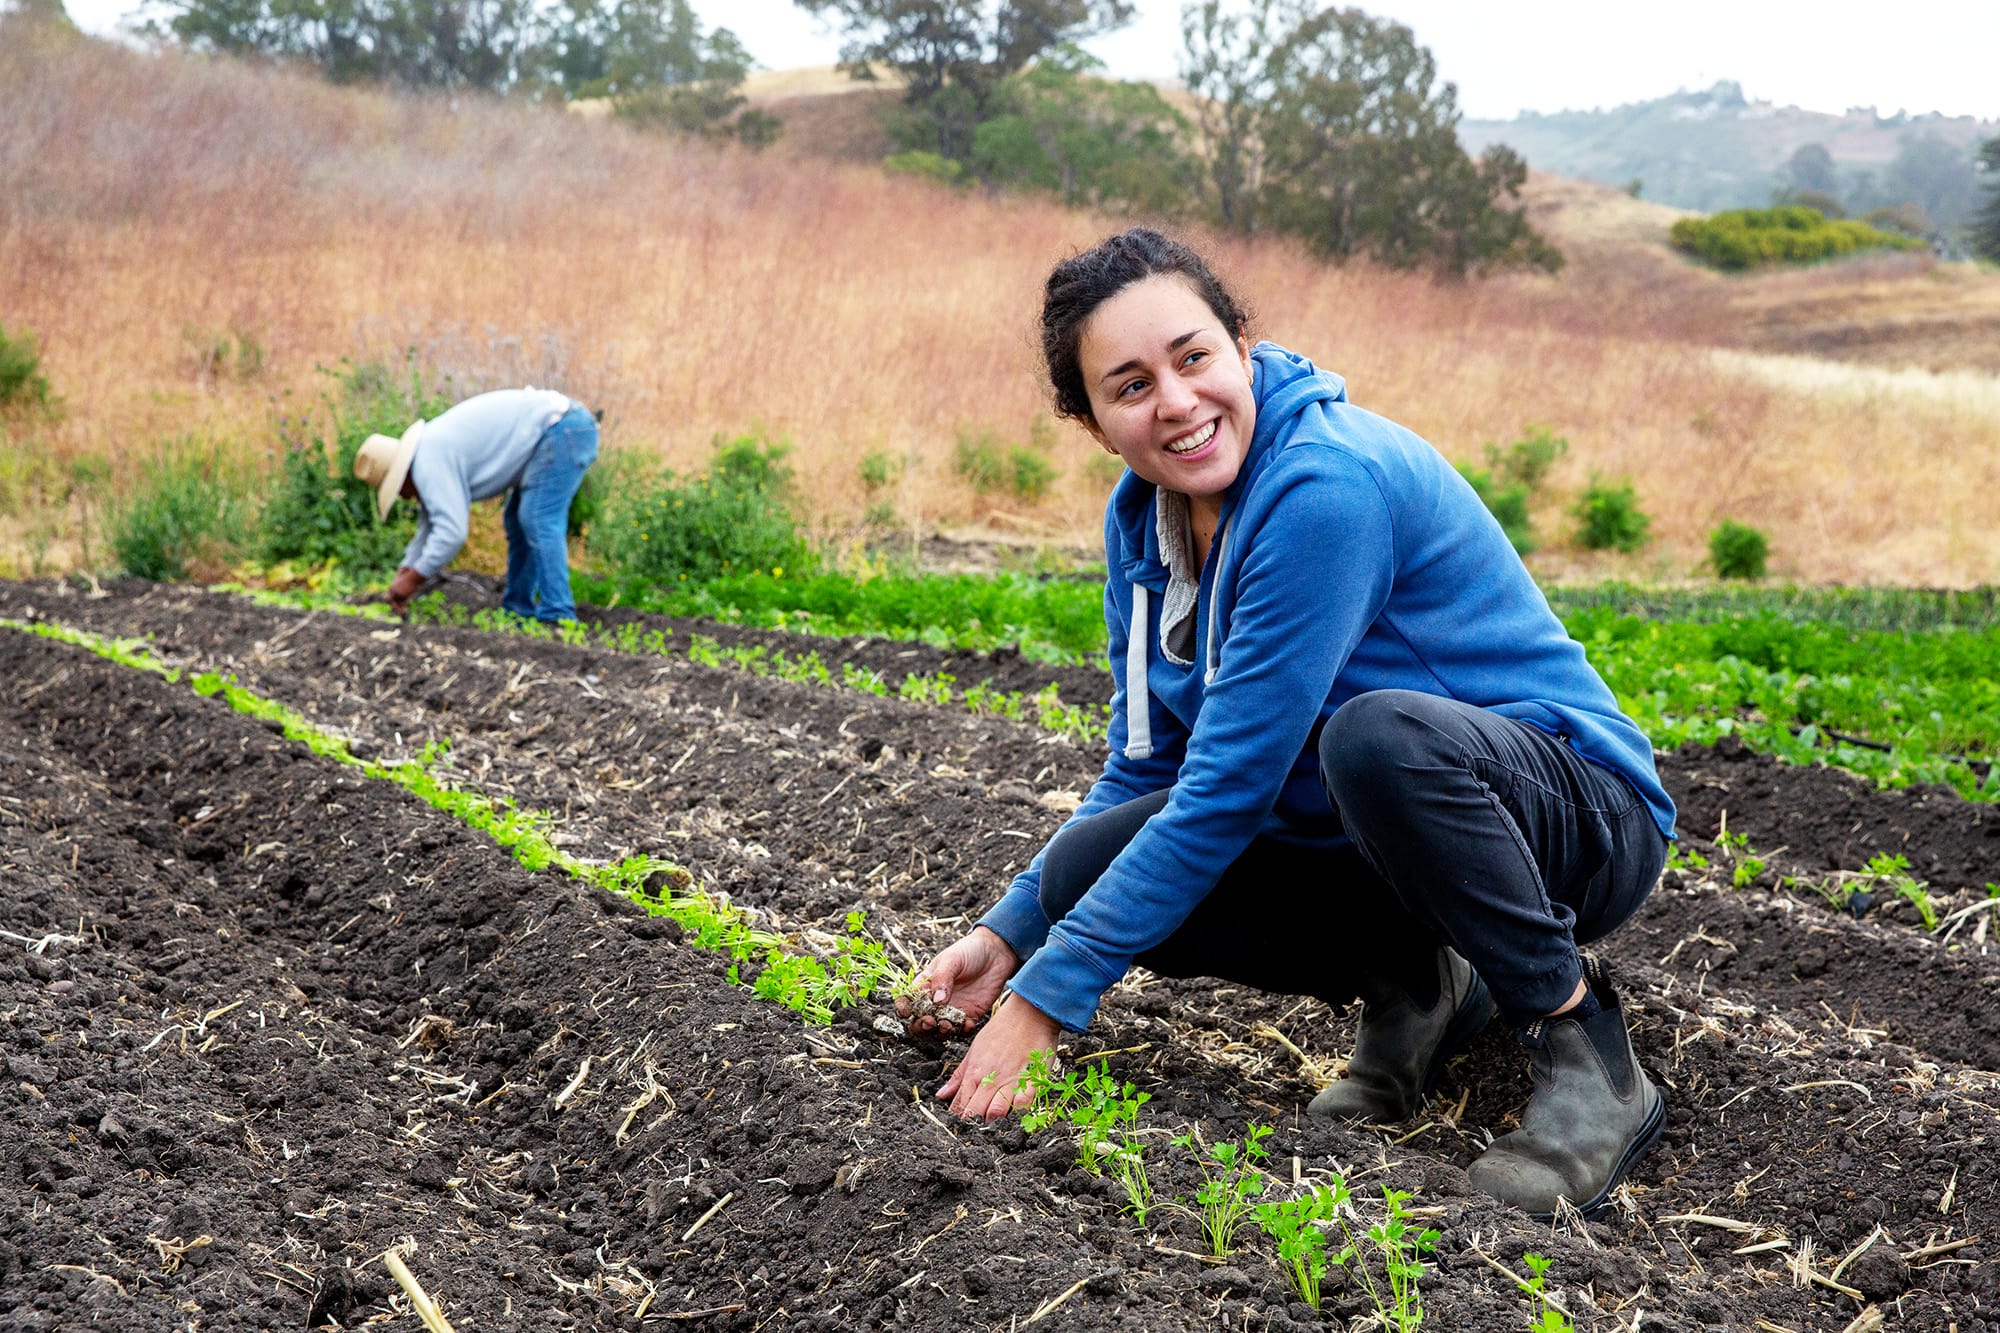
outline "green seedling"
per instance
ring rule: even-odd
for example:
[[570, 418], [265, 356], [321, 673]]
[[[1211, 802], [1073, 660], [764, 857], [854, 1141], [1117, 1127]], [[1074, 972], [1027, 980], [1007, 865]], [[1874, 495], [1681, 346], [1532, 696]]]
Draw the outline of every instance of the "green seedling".
[[1021, 1081], [1030, 1094], [1030, 1103], [1022, 1117], [1023, 1129], [1032, 1134], [1061, 1121], [1071, 1125], [1076, 1135], [1077, 1166], [1094, 1175], [1107, 1175], [1118, 1184], [1126, 1197], [1123, 1206], [1143, 1227], [1154, 1203], [1143, 1144], [1135, 1133], [1140, 1109], [1152, 1097], [1129, 1082], [1120, 1083], [1103, 1064], [1088, 1066], [1080, 1073], [1073, 1069], [1055, 1074], [1046, 1052], [1034, 1052]]
[[1717, 847], [1730, 862], [1733, 887], [1740, 889], [1748, 887], [1767, 867], [1767, 859], [1753, 854], [1746, 834], [1738, 833], [1732, 834], [1725, 829], [1718, 834]]
[[1411, 1193], [1384, 1187], [1386, 1216], [1364, 1234], [1381, 1254], [1387, 1278], [1388, 1291], [1386, 1302], [1367, 1274], [1365, 1265], [1356, 1265], [1384, 1327], [1402, 1333], [1413, 1333], [1421, 1324], [1423, 1316], [1419, 1283], [1426, 1269], [1421, 1257], [1435, 1248], [1440, 1234], [1434, 1229], [1414, 1227], [1408, 1208]]
[[1909, 863], [1906, 857], [1899, 854], [1879, 853], [1870, 859], [1865, 870], [1869, 877], [1864, 886], [1872, 890], [1878, 886], [1885, 887], [1898, 897], [1911, 903], [1918, 913], [1927, 931], [1935, 932], [1939, 925], [1938, 915], [1929, 895], [1927, 882], [1917, 879], [1909, 873]]
[[1197, 1153], [1196, 1160], [1204, 1179], [1195, 1196], [1195, 1212], [1213, 1257], [1226, 1258], [1233, 1252], [1236, 1231], [1251, 1214], [1257, 1198], [1266, 1188], [1266, 1178], [1259, 1164], [1269, 1155], [1262, 1142], [1272, 1131], [1271, 1125], [1248, 1124], [1242, 1143], [1224, 1140], [1208, 1146], [1205, 1156], [1196, 1150], [1194, 1129], [1173, 1139], [1175, 1145]]
[[1277, 1242], [1279, 1260], [1299, 1297], [1315, 1310], [1320, 1309], [1322, 1281], [1330, 1265], [1346, 1265], [1356, 1254], [1351, 1242], [1329, 1255], [1326, 1225], [1339, 1221], [1340, 1211], [1351, 1199], [1345, 1181], [1336, 1174], [1331, 1185], [1316, 1185], [1308, 1195], [1299, 1199], [1258, 1204], [1253, 1211], [1263, 1231]]
[[1698, 850], [1677, 841], [1670, 846], [1666, 864], [1667, 869], [1697, 871], [1706, 870], [1711, 863], [1708, 857]]
[[1546, 1292], [1546, 1274], [1553, 1261], [1537, 1253], [1530, 1252], [1523, 1254], [1523, 1261], [1532, 1274], [1527, 1280], [1516, 1279], [1528, 1296], [1531, 1318], [1530, 1333], [1573, 1333], [1573, 1323], [1564, 1313], [1550, 1304]]

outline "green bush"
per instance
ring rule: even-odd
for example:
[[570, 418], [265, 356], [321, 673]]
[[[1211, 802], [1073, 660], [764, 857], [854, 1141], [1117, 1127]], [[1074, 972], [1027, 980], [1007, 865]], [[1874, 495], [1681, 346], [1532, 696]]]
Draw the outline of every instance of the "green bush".
[[969, 186], [972, 182], [962, 162], [931, 151], [911, 150], [890, 155], [884, 159], [883, 167], [891, 174], [913, 176], [957, 188]]
[[980, 496], [1002, 491], [1027, 501], [1039, 500], [1047, 494], [1057, 475], [1056, 469], [1040, 450], [1031, 446], [1004, 446], [992, 431], [983, 431], [974, 436], [960, 435], [955, 443], [953, 469]]
[[1762, 530], [1726, 518], [1708, 535], [1709, 559], [1718, 578], [1754, 580], [1764, 578], [1769, 551], [1768, 541]]
[[683, 480], [668, 472], [623, 486], [590, 537], [591, 553], [623, 579], [659, 584], [706, 580], [761, 571], [809, 572], [818, 563], [793, 510], [792, 471], [783, 461], [790, 447], [749, 435], [717, 442], [715, 456], [706, 475]]
[[1577, 541], [1589, 550], [1615, 550], [1626, 553], [1636, 552], [1649, 541], [1650, 518], [1638, 506], [1635, 489], [1629, 482], [1610, 485], [1594, 479], [1570, 509], [1578, 524]]
[[353, 476], [354, 457], [372, 432], [399, 437], [415, 418], [434, 418], [452, 404], [439, 390], [427, 389], [413, 363], [398, 369], [374, 362], [328, 370], [336, 384], [327, 395], [331, 430], [303, 420], [289, 420], [280, 427], [285, 447], [258, 523], [258, 554], [267, 561], [334, 562], [357, 571], [394, 570], [415, 530], [414, 505], [398, 505], [387, 522], [377, 522], [375, 490]]
[[1555, 463], [1567, 452], [1568, 441], [1542, 426], [1527, 426], [1521, 438], [1505, 446], [1490, 441], [1484, 447], [1486, 468], [1462, 462], [1455, 466], [1495, 518], [1517, 552], [1525, 557], [1539, 545], [1533, 532], [1530, 508]]
[[904, 472], [904, 461], [885, 450], [875, 449], [866, 453], [860, 461], [859, 472], [865, 488], [871, 493], [881, 490], [896, 481]]
[[41, 366], [40, 350], [32, 334], [20, 332], [10, 337], [0, 325], [0, 409], [33, 408], [52, 415], [58, 404]]
[[1507, 538], [1518, 554], [1524, 556], [1536, 549], [1529, 510], [1530, 488], [1521, 484], [1508, 485], [1497, 478], [1492, 470], [1460, 462], [1456, 467], [1500, 525]]
[[1760, 209], [1730, 210], [1705, 218], [1684, 218], [1672, 224], [1671, 243], [1715, 267], [1733, 272], [1768, 263], [1809, 263], [1868, 249], [1908, 250], [1925, 248], [1924, 240], [1881, 230], [1858, 220], [1831, 220], [1812, 208], [1794, 205]]
[[136, 577], [158, 581], [179, 581], [196, 572], [219, 573], [242, 554], [238, 542], [248, 526], [249, 481], [214, 448], [202, 451], [191, 440], [169, 442], [146, 468], [141, 484], [113, 507], [109, 527], [110, 544], [121, 570]]

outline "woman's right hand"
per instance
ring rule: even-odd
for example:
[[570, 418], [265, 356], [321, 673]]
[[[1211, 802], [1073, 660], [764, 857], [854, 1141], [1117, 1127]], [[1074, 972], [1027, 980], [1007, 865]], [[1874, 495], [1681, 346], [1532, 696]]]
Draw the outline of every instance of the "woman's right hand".
[[[917, 974], [918, 991], [925, 1003], [913, 1003], [911, 996], [897, 996], [896, 1007], [911, 1032], [948, 1037], [969, 1033], [988, 1013], [1019, 964], [1018, 956], [995, 931], [978, 925], [966, 935], [939, 953]], [[958, 1011], [958, 1016], [939, 1013], [946, 1008]]]

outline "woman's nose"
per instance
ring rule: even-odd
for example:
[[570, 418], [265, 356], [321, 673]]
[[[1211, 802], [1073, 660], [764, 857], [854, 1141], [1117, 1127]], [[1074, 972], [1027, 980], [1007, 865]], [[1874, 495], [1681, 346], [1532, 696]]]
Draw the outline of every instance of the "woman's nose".
[[1157, 398], [1161, 415], [1170, 418], [1184, 417], [1194, 410], [1198, 400], [1191, 388], [1177, 378], [1170, 378], [1162, 381]]

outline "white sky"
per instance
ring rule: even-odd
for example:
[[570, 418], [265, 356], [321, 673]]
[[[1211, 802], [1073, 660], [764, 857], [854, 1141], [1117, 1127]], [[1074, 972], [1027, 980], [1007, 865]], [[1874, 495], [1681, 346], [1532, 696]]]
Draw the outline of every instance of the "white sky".
[[[1685, 0], [1641, 6], [1622, 0], [1361, 0], [1364, 9], [1405, 22], [1434, 54], [1442, 77], [1458, 84], [1460, 107], [1468, 117], [1508, 119], [1520, 112], [1611, 107], [1734, 78], [1751, 98], [1831, 112], [1873, 104], [1881, 113], [1938, 111], [2000, 121], [2000, 79], [1993, 60], [2000, 47], [2000, 3], [1990, 0], [1769, 0]], [[776, 69], [833, 63], [838, 51], [838, 33], [787, 0], [693, 0], [704, 22], [731, 27], [761, 65]], [[1179, 0], [1138, 0], [1138, 21], [1088, 45], [1116, 77], [1157, 80], [1175, 77], [1179, 46]], [[136, 0], [66, 0], [73, 18], [90, 31], [110, 33]]]

